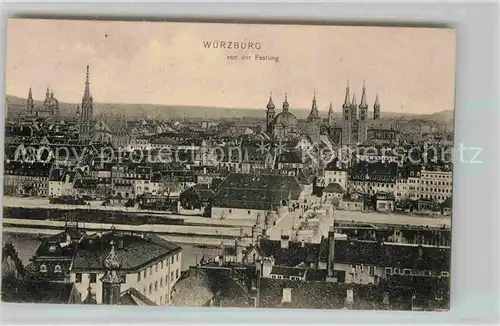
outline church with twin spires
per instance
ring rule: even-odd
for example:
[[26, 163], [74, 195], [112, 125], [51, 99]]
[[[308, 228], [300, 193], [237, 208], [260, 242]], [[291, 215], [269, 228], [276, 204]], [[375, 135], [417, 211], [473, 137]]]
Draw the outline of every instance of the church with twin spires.
[[340, 119], [335, 117], [332, 103], [330, 101], [326, 127], [319, 113], [315, 92], [313, 96], [311, 110], [307, 118], [305, 123], [299, 123], [299, 119], [291, 112], [287, 93], [282, 106], [282, 111], [276, 114], [275, 107], [271, 94], [267, 105], [266, 116], [266, 133], [273, 138], [280, 139], [296, 138], [303, 135], [307, 135], [313, 142], [318, 141], [322, 132], [328, 135], [336, 144], [345, 145], [356, 145], [361, 144], [390, 142], [395, 140], [395, 131], [391, 122], [387, 121], [381, 120], [379, 96], [377, 95], [373, 107], [373, 118], [369, 120], [367, 98], [365, 85], [363, 82], [361, 100], [358, 106], [355, 93], [351, 97], [349, 84], [346, 88], [344, 104], [342, 106], [342, 118]]

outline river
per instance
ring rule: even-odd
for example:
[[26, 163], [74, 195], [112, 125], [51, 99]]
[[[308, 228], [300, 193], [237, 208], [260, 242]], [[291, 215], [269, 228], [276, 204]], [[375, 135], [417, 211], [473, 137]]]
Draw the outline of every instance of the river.
[[[20, 233], [12, 233], [4, 232], [2, 235], [2, 246], [8, 241], [10, 240], [17, 251], [19, 256], [25, 266], [29, 264], [30, 260], [33, 256], [40, 245], [41, 241], [37, 235]], [[203, 255], [206, 258], [214, 256], [219, 253], [219, 249], [211, 248], [201, 248], [194, 246], [191, 244], [187, 244], [177, 243], [183, 248], [182, 255], [182, 270], [187, 270], [191, 265], [195, 265], [197, 260], [199, 261]]]

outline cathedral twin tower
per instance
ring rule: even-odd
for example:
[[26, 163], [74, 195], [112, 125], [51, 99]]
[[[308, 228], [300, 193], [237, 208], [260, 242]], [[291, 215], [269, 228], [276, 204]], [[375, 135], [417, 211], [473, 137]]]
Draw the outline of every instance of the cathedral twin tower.
[[[366, 88], [363, 82], [361, 101], [358, 106], [355, 93], [351, 99], [349, 84], [347, 84], [344, 104], [342, 106], [342, 122], [336, 123], [334, 116], [333, 106], [331, 101], [328, 114], [328, 128], [341, 129], [341, 142], [344, 144], [352, 144], [363, 143], [367, 141], [368, 113], [368, 106], [366, 96]], [[267, 124], [267, 132], [272, 135], [280, 137], [296, 133], [297, 121], [298, 120], [294, 114], [289, 111], [289, 105], [286, 94], [282, 112], [275, 116], [275, 108], [271, 95], [266, 110]], [[312, 108], [306, 121], [310, 124], [318, 124], [321, 120], [316, 101], [316, 94], [314, 94], [312, 102]], [[377, 94], [374, 105], [373, 120], [380, 120], [380, 106], [378, 94]], [[315, 130], [315, 128], [308, 127], [308, 129]]]

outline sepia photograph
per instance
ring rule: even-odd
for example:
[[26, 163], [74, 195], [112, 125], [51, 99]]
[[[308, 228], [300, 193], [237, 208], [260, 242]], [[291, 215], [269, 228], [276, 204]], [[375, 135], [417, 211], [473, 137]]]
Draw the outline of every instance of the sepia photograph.
[[453, 167], [457, 159], [475, 159], [474, 150], [454, 143], [455, 72], [456, 31], [448, 28], [118, 21], [9, 18], [6, 33], [6, 78], [3, 192], [1, 295], [2, 302], [101, 305], [432, 311], [449, 311], [450, 303]]

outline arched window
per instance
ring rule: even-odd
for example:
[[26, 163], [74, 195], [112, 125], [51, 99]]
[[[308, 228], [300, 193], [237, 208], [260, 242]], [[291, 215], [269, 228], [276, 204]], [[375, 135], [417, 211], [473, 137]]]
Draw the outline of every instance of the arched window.
[[40, 267], [40, 273], [47, 273], [47, 266], [44, 264], [43, 263]]
[[58, 264], [57, 264], [54, 269], [54, 273], [62, 273], [62, 269], [60, 265]]

